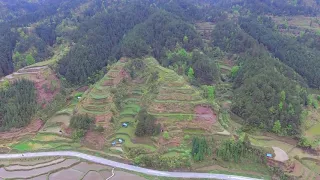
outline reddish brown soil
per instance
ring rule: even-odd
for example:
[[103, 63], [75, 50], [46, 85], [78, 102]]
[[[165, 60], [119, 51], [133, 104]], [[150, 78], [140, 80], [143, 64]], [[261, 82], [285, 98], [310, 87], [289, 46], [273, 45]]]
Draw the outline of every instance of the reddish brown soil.
[[43, 125], [43, 121], [39, 120], [33, 120], [28, 126], [24, 128], [14, 129], [9, 130], [11, 131], [6, 132], [2, 132], [0, 133], [0, 137], [3, 141], [3, 139], [7, 140], [11, 139], [12, 140], [16, 138], [24, 136], [29, 134], [33, 134], [39, 131], [40, 129]]
[[90, 147], [94, 147], [92, 148], [99, 150], [103, 149], [103, 148], [105, 144], [105, 139], [103, 134], [101, 133], [90, 131], [88, 131], [85, 136], [84, 141], [84, 143]]
[[206, 121], [208, 123], [212, 124], [216, 123], [217, 119], [216, 121], [217, 116], [210, 107], [196, 106], [194, 110], [194, 111], [196, 115], [196, 116], [195, 120], [198, 121]]
[[177, 127], [179, 127], [179, 129], [190, 129], [188, 128], [202, 129], [205, 131], [210, 132], [214, 129], [212, 129], [213, 125], [217, 122], [217, 116], [213, 110], [210, 107], [196, 106], [194, 110], [195, 118], [191, 121], [185, 121], [179, 122], [177, 123]]
[[65, 123], [61, 123], [60, 128], [61, 126], [61, 129], [64, 134], [64, 135], [69, 136], [71, 136], [72, 132], [72, 129], [64, 124]]

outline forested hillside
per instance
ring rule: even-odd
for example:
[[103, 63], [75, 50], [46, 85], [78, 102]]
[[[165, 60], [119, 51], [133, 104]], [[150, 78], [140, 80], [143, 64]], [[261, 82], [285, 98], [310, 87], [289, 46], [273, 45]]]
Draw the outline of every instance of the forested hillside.
[[[261, 140], [273, 143], [270, 138], [252, 137], [268, 135], [274, 137], [288, 138], [294, 146], [316, 150], [320, 148], [320, 129], [319, 112], [320, 90], [320, 0], [112, 0], [31, 0], [2, 0], [0, 4], [0, 79], [0, 130], [10, 130], [10, 128], [26, 126], [35, 116], [45, 117], [43, 121], [49, 121], [44, 129], [59, 126], [61, 133], [87, 144], [107, 141], [113, 143], [122, 138], [125, 142], [123, 151], [113, 150], [138, 164], [160, 168], [169, 166], [179, 168], [178, 160], [183, 160], [188, 168], [193, 167], [192, 163], [217, 158], [217, 164], [231, 160], [238, 162], [244, 157], [264, 166], [264, 150], [270, 151], [274, 144], [257, 143]], [[75, 125], [78, 118], [87, 126], [81, 129]], [[112, 149], [106, 145], [98, 145], [99, 149]], [[254, 151], [252, 158], [245, 150]], [[183, 149], [193, 146], [191, 153]], [[211, 140], [197, 136], [212, 136]], [[166, 161], [162, 165], [151, 163], [162, 161]], [[298, 153], [291, 148], [287, 153]], [[39, 102], [39, 98], [49, 102]], [[89, 142], [90, 137], [97, 141]], [[141, 145], [141, 149], [135, 149]]]

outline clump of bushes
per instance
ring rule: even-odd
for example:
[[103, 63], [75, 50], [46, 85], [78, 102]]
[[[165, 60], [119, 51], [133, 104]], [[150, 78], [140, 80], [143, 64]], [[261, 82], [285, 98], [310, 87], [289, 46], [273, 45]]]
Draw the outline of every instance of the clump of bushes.
[[74, 129], [72, 136], [74, 139], [78, 139], [82, 138], [85, 134], [87, 130], [88, 131], [93, 124], [94, 120], [93, 118], [88, 116], [89, 115], [75, 115], [71, 118], [70, 123], [70, 127]]
[[137, 116], [137, 120], [139, 121], [136, 128], [135, 135], [140, 137], [144, 136], [148, 136], [157, 135], [161, 132], [160, 131], [161, 126], [158, 124], [156, 124], [156, 120], [155, 117], [147, 113], [148, 112], [144, 109], [141, 109]]

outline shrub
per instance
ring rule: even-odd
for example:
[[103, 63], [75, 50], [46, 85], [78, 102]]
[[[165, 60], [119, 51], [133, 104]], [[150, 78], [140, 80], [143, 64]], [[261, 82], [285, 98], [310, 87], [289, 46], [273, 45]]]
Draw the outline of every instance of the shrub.
[[298, 146], [306, 148], [310, 148], [312, 146], [310, 141], [305, 137], [301, 137], [298, 143]]
[[75, 128], [73, 129], [77, 129], [88, 130], [93, 123], [94, 121], [95, 120], [87, 115], [76, 115], [72, 117], [70, 121], [70, 127]]
[[184, 138], [184, 140], [189, 140], [190, 138], [190, 136], [189, 135], [185, 135]]
[[84, 138], [85, 132], [85, 130], [81, 129], [77, 129], [75, 130], [74, 130], [72, 134], [72, 138], [76, 140], [81, 139], [83, 136]]
[[155, 135], [155, 134], [160, 132], [160, 128], [161, 126], [155, 124], [155, 117], [147, 113], [148, 112], [144, 109], [143, 109], [138, 113], [137, 118], [139, 122], [138, 121], [137, 127], [135, 133], [136, 135], [140, 137], [144, 136], [148, 136]]
[[317, 100], [313, 100], [312, 104], [315, 109], [318, 109], [319, 105]]
[[96, 126], [95, 130], [99, 132], [103, 132], [104, 130], [104, 128], [100, 125], [98, 126]]
[[169, 135], [169, 134], [166, 130], [163, 134], [163, 138], [167, 140], [170, 138]]
[[202, 138], [194, 137], [192, 141], [192, 153], [191, 151], [192, 156], [195, 161], [200, 161], [204, 160], [204, 157], [209, 154], [209, 147], [205, 138]]

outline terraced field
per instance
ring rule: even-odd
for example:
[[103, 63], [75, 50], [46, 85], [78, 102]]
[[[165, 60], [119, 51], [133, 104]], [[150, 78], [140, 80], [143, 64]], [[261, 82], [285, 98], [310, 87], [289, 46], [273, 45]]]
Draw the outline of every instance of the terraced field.
[[[123, 144], [119, 144], [119, 143], [114, 147], [111, 148], [113, 149], [117, 149], [122, 152], [123, 152], [122, 147], [127, 148], [143, 148], [147, 151], [150, 152], [154, 152], [156, 149], [155, 145], [152, 143], [151, 139], [147, 138], [140, 138], [135, 135], [135, 132], [136, 126], [138, 122], [135, 118], [141, 108], [140, 103], [142, 96], [142, 85], [136, 84], [131, 85], [132, 89], [128, 94], [130, 94], [130, 97], [124, 100], [125, 104], [120, 113], [119, 119], [116, 123], [116, 131], [114, 135], [109, 138], [109, 142], [111, 143], [120, 139], [124, 140]], [[150, 140], [144, 143], [140, 140], [142, 139], [146, 139]], [[123, 123], [129, 124], [128, 125], [127, 127], [122, 127]]]
[[102, 165], [79, 160], [80, 159], [73, 159], [61, 157], [51, 157], [53, 158], [39, 159], [21, 159], [13, 161], [11, 160], [5, 161], [1, 161], [0, 176], [1, 179], [21, 179], [44, 180], [46, 179], [51, 180], [94, 180], [104, 180], [108, 178], [112, 177], [112, 179], [123, 179], [142, 180], [146, 179], [137, 175], [129, 173], [119, 170], [114, 170], [110, 167]]
[[12, 151], [23, 152], [39, 151], [50, 150], [66, 150], [75, 149], [81, 147], [80, 143], [73, 142], [73, 140], [66, 137], [61, 136], [54, 133], [49, 133], [45, 132], [47, 133], [38, 133], [35, 137], [31, 138], [28, 139], [24, 141], [20, 141], [19, 143], [15, 144], [14, 144], [10, 147]]
[[96, 117], [96, 125], [99, 125], [105, 128], [109, 128], [109, 122], [112, 116], [113, 116], [112, 109], [115, 109], [115, 106], [113, 102], [113, 98], [110, 89], [118, 84], [119, 84], [126, 75], [125, 74], [123, 68], [125, 64], [123, 60], [122, 60], [113, 65], [113, 66], [109, 72], [98, 82], [94, 86], [84, 93], [81, 99], [76, 108], [77, 113], [83, 114], [87, 114]]
[[[213, 111], [207, 101], [202, 98], [200, 91], [199, 91], [188, 84], [185, 79], [177, 74], [172, 70], [160, 66], [156, 60], [152, 58], [149, 58], [145, 60], [149, 68], [156, 69], [159, 73], [159, 79], [160, 83], [159, 92], [148, 108], [149, 113], [157, 117], [159, 123], [161, 123], [164, 131], [168, 131], [171, 140], [166, 141], [162, 140], [163, 141], [162, 145], [166, 144], [166, 145], [170, 144], [176, 146], [180, 144], [181, 138], [185, 135], [193, 135], [198, 133], [203, 134], [215, 134], [224, 130], [216, 119], [217, 114]], [[193, 130], [189, 130], [189, 127], [193, 127]]]

